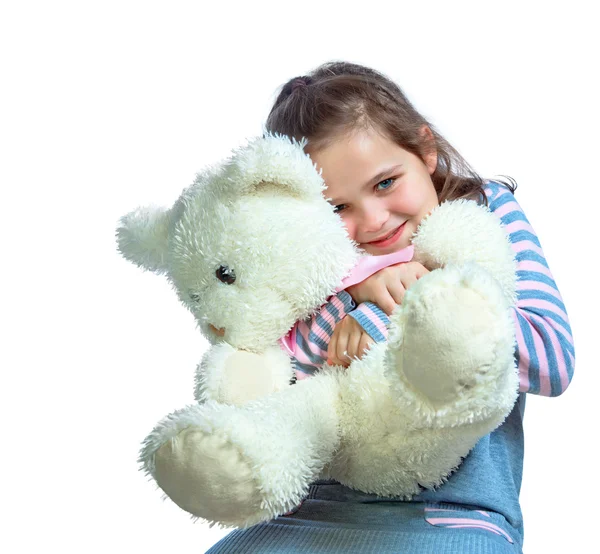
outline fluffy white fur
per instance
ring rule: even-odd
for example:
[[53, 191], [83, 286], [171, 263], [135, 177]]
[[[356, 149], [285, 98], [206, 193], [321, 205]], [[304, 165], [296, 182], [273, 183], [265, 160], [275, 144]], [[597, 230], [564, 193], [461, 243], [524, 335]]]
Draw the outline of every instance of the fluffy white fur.
[[[314, 479], [326, 476], [367, 492], [409, 498], [422, 488], [440, 485], [481, 437], [496, 428], [510, 411], [516, 398], [518, 382], [514, 362], [514, 332], [509, 310], [515, 300], [515, 265], [510, 246], [497, 218], [486, 208], [467, 201], [445, 202], [422, 223], [414, 239], [416, 258], [432, 270], [408, 291], [402, 305], [393, 313], [389, 341], [375, 346], [346, 370], [324, 367], [316, 376], [291, 386], [292, 365], [276, 343], [296, 321], [313, 313], [335, 289], [361, 255], [323, 195], [324, 183], [300, 144], [277, 135], [253, 140], [223, 164], [204, 171], [168, 211], [139, 210], [123, 217], [118, 233], [120, 250], [125, 257], [148, 270], [165, 273], [213, 346], [205, 355], [196, 375], [196, 403], [165, 417], [145, 440], [140, 458], [145, 469], [172, 500], [191, 514], [222, 525], [245, 527], [275, 517], [297, 505]], [[235, 273], [235, 282], [227, 285], [216, 277], [221, 266]], [[216, 339], [207, 325], [225, 329], [224, 338]]]

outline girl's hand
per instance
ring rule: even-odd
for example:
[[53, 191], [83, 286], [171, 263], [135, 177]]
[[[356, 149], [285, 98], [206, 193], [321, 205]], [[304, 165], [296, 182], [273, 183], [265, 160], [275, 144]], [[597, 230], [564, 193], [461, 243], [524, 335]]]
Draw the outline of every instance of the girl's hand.
[[361, 359], [365, 352], [374, 341], [354, 318], [347, 315], [335, 326], [334, 332], [329, 343], [327, 355], [328, 357], [327, 363], [330, 365], [340, 365], [346, 368], [355, 357]]
[[430, 271], [421, 264], [413, 261], [390, 266], [379, 271], [361, 282], [346, 289], [357, 304], [369, 301], [377, 304], [389, 317], [398, 304], [401, 304], [406, 290], [420, 278]]

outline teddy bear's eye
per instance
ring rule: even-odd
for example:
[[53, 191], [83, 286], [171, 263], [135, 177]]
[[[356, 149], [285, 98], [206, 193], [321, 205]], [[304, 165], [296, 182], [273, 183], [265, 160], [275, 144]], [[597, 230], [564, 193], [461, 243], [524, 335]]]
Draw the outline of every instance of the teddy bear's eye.
[[192, 301], [197, 302], [200, 300], [200, 295], [195, 293], [189, 292], [189, 296]]
[[231, 269], [226, 265], [221, 265], [216, 271], [216, 275], [219, 280], [224, 283], [230, 285], [234, 283], [236, 279], [235, 270]]

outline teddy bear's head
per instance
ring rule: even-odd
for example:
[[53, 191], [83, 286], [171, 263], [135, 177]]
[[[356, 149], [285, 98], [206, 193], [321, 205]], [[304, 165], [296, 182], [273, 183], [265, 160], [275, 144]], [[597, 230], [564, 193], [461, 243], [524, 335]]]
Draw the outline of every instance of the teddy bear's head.
[[355, 264], [360, 254], [331, 206], [324, 197], [325, 184], [311, 160], [303, 151], [304, 141], [299, 143], [279, 135], [269, 135], [250, 141], [248, 145], [235, 151], [228, 160], [199, 174], [170, 209], [140, 208], [122, 218], [117, 233], [119, 250], [124, 257], [145, 269], [166, 275], [183, 303], [194, 315], [201, 329], [210, 341], [218, 340], [208, 326], [223, 330], [223, 339], [236, 348], [258, 352], [273, 344], [288, 331], [295, 322], [308, 316], [324, 302]]

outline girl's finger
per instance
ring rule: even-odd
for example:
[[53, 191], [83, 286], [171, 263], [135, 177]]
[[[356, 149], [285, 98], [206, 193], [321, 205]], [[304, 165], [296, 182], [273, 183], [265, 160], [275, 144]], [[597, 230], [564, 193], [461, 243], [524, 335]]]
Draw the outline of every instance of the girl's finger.
[[362, 334], [361, 330], [355, 330], [350, 336], [348, 342], [347, 353], [349, 357], [349, 361], [353, 360], [356, 357], [360, 357], [359, 352], [360, 352], [359, 347], [360, 342]]
[[392, 296], [388, 290], [387, 290], [377, 298], [376, 304], [389, 316], [393, 313], [397, 305], [397, 303], [393, 296]]
[[[388, 287], [388, 293], [392, 298], [394, 302], [394, 306], [402, 304], [403, 299], [406, 292], [406, 287], [399, 281], [391, 283]], [[391, 311], [389, 314], [385, 309], [387, 315], [391, 315]]]
[[360, 359], [364, 356], [367, 350], [369, 349], [370, 345], [374, 343], [374, 340], [366, 333], [362, 333], [358, 349], [358, 354], [357, 354]]
[[337, 338], [339, 334], [339, 329], [335, 328], [332, 336], [328, 345], [327, 356], [328, 363], [336, 363], [336, 352]]
[[342, 330], [339, 335], [338, 338], [335, 351], [337, 362], [340, 365], [347, 367], [349, 364], [349, 359], [346, 354], [348, 346], [348, 341], [349, 337], [348, 332], [345, 332]]

